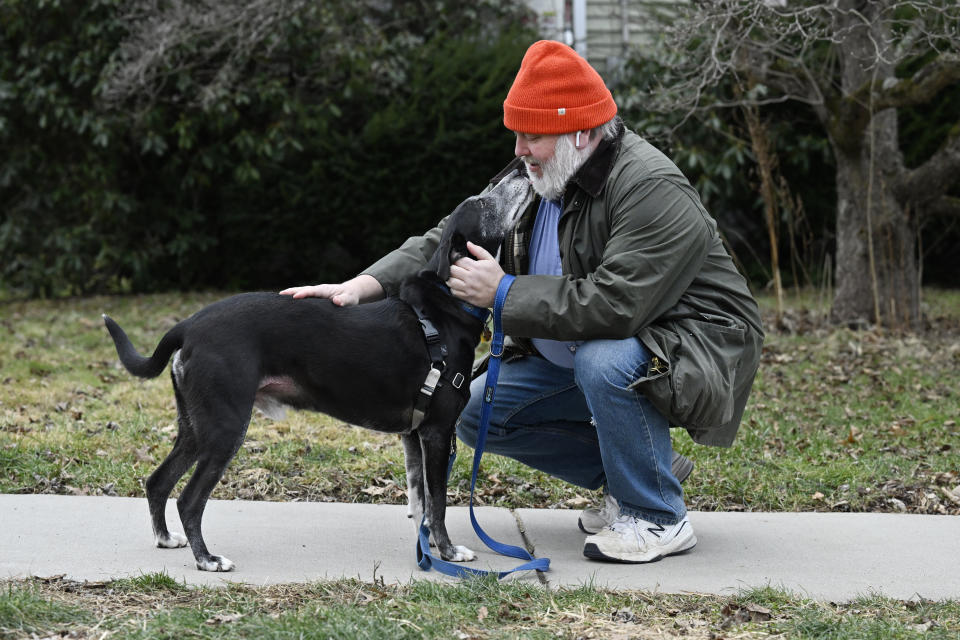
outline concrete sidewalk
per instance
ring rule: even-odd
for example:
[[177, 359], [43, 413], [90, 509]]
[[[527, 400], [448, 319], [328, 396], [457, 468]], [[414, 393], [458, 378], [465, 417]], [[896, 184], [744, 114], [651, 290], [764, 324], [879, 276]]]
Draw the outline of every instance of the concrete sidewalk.
[[[745, 587], [776, 586], [819, 600], [848, 601], [860, 595], [880, 594], [896, 598], [960, 599], [960, 517], [884, 514], [691, 512], [690, 519], [700, 543], [692, 551], [643, 566], [591, 562], [581, 555], [583, 535], [577, 528], [578, 511], [517, 509], [477, 508], [477, 519], [493, 539], [517, 545], [532, 544], [536, 556], [551, 558], [551, 571], [541, 574], [527, 572], [511, 579], [542, 583], [551, 588], [586, 584], [617, 589], [732, 594]], [[452, 580], [433, 572], [422, 572], [415, 564], [415, 528], [404, 506], [358, 504], [209, 501], [204, 520], [204, 535], [210, 549], [235, 561], [238, 569], [229, 573], [197, 572], [189, 548], [171, 550], [154, 548], [145, 499], [40, 495], [0, 495], [0, 578], [65, 574], [68, 578], [95, 581], [161, 571], [190, 584], [222, 584], [225, 580], [256, 585], [353, 577], [405, 583], [412, 579]], [[480, 557], [469, 566], [507, 570], [520, 562], [489, 552], [472, 531], [466, 507], [448, 508], [447, 523], [453, 541], [471, 547]], [[168, 504], [168, 522], [173, 531], [182, 531], [173, 501]]]

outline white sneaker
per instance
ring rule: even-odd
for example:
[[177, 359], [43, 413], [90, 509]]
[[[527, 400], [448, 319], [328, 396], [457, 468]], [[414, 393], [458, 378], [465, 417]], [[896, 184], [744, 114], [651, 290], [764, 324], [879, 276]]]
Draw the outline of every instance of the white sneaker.
[[663, 557], [685, 551], [695, 546], [697, 541], [687, 517], [673, 525], [657, 525], [629, 515], [621, 515], [608, 527], [595, 535], [588, 536], [585, 540], [583, 553], [587, 558], [630, 563], [642, 563], [655, 561]]
[[[600, 509], [589, 508], [582, 511], [578, 522], [579, 528], [586, 534], [596, 534], [613, 523], [620, 516], [620, 507], [618, 501], [605, 493], [604, 498], [604, 504]], [[672, 460], [672, 472], [679, 482], [683, 483], [691, 473], [694, 467], [693, 461], [674, 450]]]
[[620, 516], [620, 506], [618, 501], [609, 494], [604, 494], [604, 505], [599, 509], [592, 508], [583, 510], [578, 521], [578, 525], [581, 531], [588, 534], [595, 534], [610, 526]]

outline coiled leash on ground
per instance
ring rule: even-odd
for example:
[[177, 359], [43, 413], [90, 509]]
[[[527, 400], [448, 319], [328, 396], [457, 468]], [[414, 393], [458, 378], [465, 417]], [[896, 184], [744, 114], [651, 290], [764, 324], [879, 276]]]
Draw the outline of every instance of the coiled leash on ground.
[[[494, 329], [490, 349], [490, 358], [486, 375], [486, 382], [481, 409], [471, 480], [469, 510], [471, 522], [478, 537], [492, 550], [503, 555], [528, 561], [508, 571], [495, 572], [471, 568], [458, 563], [446, 561], [430, 554], [429, 530], [422, 519], [419, 529], [417, 552], [418, 565], [425, 571], [432, 568], [443, 574], [458, 577], [496, 575], [499, 579], [515, 572], [529, 570], [549, 571], [550, 558], [535, 558], [524, 548], [499, 542], [493, 539], [482, 530], [476, 518], [473, 506], [474, 491], [487, 434], [504, 347], [504, 337], [501, 318], [502, 309], [507, 293], [515, 278], [506, 274], [500, 282], [495, 297], [493, 312]], [[449, 477], [456, 455], [455, 450], [450, 457], [447, 473]]]

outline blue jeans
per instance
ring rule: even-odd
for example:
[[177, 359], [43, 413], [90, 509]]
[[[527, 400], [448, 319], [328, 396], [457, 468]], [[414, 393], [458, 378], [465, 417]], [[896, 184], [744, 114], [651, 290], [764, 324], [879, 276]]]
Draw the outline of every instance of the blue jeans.
[[[631, 338], [623, 340], [592, 340], [583, 343], [576, 351], [573, 370], [559, 367], [539, 356], [526, 356], [503, 362], [491, 416], [485, 451], [504, 455], [581, 487], [596, 489], [605, 485], [610, 494], [620, 502], [622, 512], [661, 525], [675, 524], [686, 514], [682, 489], [671, 470], [672, 450], [668, 420], [641, 394], [626, 387], [647, 372], [651, 355], [638, 339]], [[457, 424], [458, 437], [469, 445], [475, 446], [486, 375], [481, 375], [471, 384], [471, 397]]]

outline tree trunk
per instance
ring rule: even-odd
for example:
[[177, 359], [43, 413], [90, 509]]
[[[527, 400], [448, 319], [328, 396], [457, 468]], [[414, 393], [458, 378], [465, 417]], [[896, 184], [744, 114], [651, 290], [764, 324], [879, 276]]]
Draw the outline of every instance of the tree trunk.
[[838, 209], [837, 213], [836, 294], [830, 317], [836, 323], [857, 326], [876, 324], [884, 327], [913, 330], [920, 328], [919, 291], [919, 261], [916, 255], [916, 231], [909, 216], [892, 192], [894, 173], [888, 165], [896, 164], [898, 159], [896, 113], [891, 111], [874, 116], [873, 123], [877, 130], [871, 144], [869, 133], [862, 146], [852, 153], [836, 148]]
[[855, 326], [876, 324], [887, 328], [920, 329], [919, 261], [916, 255], [916, 232], [908, 213], [894, 194], [894, 188], [905, 169], [898, 144], [897, 115], [895, 109], [873, 110], [872, 98], [874, 87], [895, 76], [885, 48], [890, 41], [888, 34], [879, 32], [876, 14], [882, 4], [855, 0], [839, 0], [838, 34], [843, 32], [841, 84], [843, 103], [827, 124], [837, 163], [837, 196], [836, 295], [831, 312], [833, 322]]
[[772, 151], [767, 125], [760, 118], [758, 109], [754, 104], [743, 108], [745, 120], [747, 124], [753, 151], [756, 159], [758, 172], [761, 180], [760, 191], [764, 204], [765, 221], [769, 237], [771, 267], [776, 298], [776, 321], [780, 324], [784, 310], [783, 289], [779, 261], [778, 207], [775, 183], [773, 175], [777, 168], [776, 154]]

